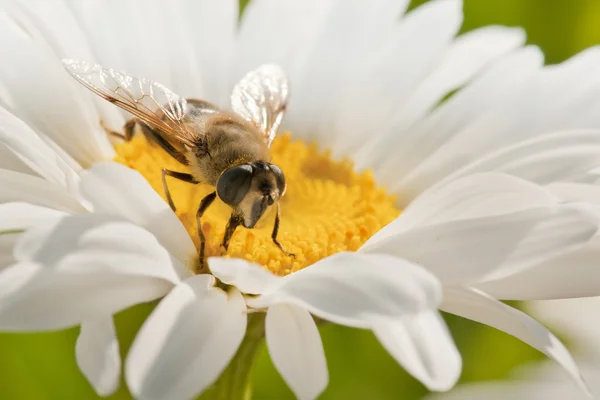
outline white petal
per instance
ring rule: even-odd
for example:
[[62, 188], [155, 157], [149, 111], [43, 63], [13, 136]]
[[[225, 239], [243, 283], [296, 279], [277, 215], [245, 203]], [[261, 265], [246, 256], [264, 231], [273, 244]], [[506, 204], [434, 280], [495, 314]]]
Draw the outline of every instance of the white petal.
[[403, 259], [377, 254], [338, 253], [299, 271], [284, 277], [281, 285], [261, 296], [247, 299], [247, 305], [257, 308], [266, 308], [274, 304], [291, 303], [307, 309], [312, 314], [335, 323], [354, 327], [369, 328], [375, 320], [398, 317], [402, 315], [416, 313], [426, 309], [436, 308], [440, 300], [441, 288], [438, 281], [424, 269]]
[[51, 4], [43, 2], [36, 4], [32, 4], [24, 2], [11, 1], [6, 3], [6, 10], [12, 19], [16, 21], [39, 46], [44, 46], [52, 50], [59, 59], [68, 54], [77, 59], [91, 60], [92, 52], [81, 29], [69, 9], [66, 1], [55, 1]]
[[97, 394], [104, 397], [112, 394], [118, 389], [121, 366], [121, 361], [119, 351], [119, 345], [112, 317], [95, 320], [85, 321], [81, 324], [80, 333], [77, 340], [75, 349], [77, 364], [90, 383], [94, 388]]
[[476, 289], [464, 288], [445, 288], [444, 301], [441, 307], [443, 311], [458, 315], [490, 326], [505, 332], [519, 339], [547, 355], [561, 365], [582, 390], [589, 394], [587, 386], [581, 376], [576, 364], [566, 348], [555, 336], [542, 325], [527, 315], [503, 303]]
[[[236, 43], [234, 66], [232, 73], [232, 83], [236, 82], [248, 72], [266, 63], [274, 63], [280, 65], [289, 76], [296, 76], [310, 46], [314, 45], [323, 20], [327, 15], [334, 1], [330, 0], [307, 0], [299, 2], [274, 0], [253, 0], [245, 7], [240, 26], [239, 33]], [[263, 22], [269, 20], [269, 25]], [[275, 36], [273, 32], [280, 32]], [[294, 107], [293, 102], [289, 107]]]
[[600, 305], [600, 297], [593, 297], [589, 298], [580, 298], [551, 300], [529, 301], [524, 304], [526, 311], [550, 326], [559, 327], [562, 335], [567, 338], [572, 345], [572, 349], [580, 355], [581, 350], [585, 351], [585, 358], [591, 360], [596, 360], [598, 355], [600, 355], [600, 344], [597, 339], [600, 335], [600, 326], [597, 322], [596, 316]]
[[64, 160], [37, 135], [29, 126], [6, 110], [0, 106], [0, 142], [9, 149], [30, 168], [42, 177], [52, 182], [67, 187], [67, 179], [65, 175], [65, 171], [70, 170], [71, 173], [76, 173], [72, 169], [69, 163]]
[[579, 176], [571, 178], [570, 181], [576, 183], [596, 184], [596, 185], [600, 183], [600, 168], [594, 168], [593, 170], [587, 171]]
[[325, 356], [319, 332], [311, 315], [303, 308], [290, 304], [277, 304], [268, 308], [265, 324], [266, 328], [266, 339], [270, 356], [275, 366], [298, 399], [316, 399], [326, 387], [328, 383], [328, 374]]
[[[438, 150], [432, 153], [406, 178], [396, 184], [394, 189], [402, 190], [419, 191], [456, 170], [486, 154], [517, 142], [553, 132], [580, 129], [600, 129], [600, 102], [590, 100], [600, 97], [600, 80], [594, 73], [600, 60], [600, 48], [590, 48], [562, 64], [545, 68], [522, 83], [520, 88], [511, 92], [484, 113], [470, 119], [446, 141], [436, 143]], [[580, 76], [588, 76], [593, 77], [583, 85]], [[483, 96], [480, 101], [486, 103]]]
[[[91, 61], [96, 61], [85, 34], [78, 22], [70, 10], [66, 1], [53, 1], [51, 2], [9, 2], [8, 11], [12, 18], [27, 31], [37, 44], [48, 46], [58, 59], [69, 58]], [[123, 126], [124, 120], [117, 107], [90, 93], [89, 97], [93, 98], [94, 104], [102, 119], [106, 124], [114, 129], [119, 129]]]
[[[564, 217], [563, 213], [555, 209], [542, 207], [504, 215], [457, 221], [415, 229], [388, 237], [362, 250], [371, 254], [378, 253], [388, 254], [418, 263], [432, 272], [446, 284], [473, 282], [482, 279], [502, 266], [519, 247], [528, 236], [536, 233], [543, 236], [544, 232], [536, 231], [536, 227], [552, 218], [559, 220]], [[563, 245], [567, 248], [572, 245], [571, 239], [582, 244], [594, 234], [594, 225], [590, 228], [581, 214], [578, 221], [589, 229], [583, 232], [577, 231], [575, 237], [567, 236]], [[542, 248], [540, 256], [545, 255]], [[530, 267], [528, 263], [521, 268]]]
[[555, 299], [579, 297], [588, 297], [600, 295], [600, 272], [598, 265], [600, 258], [600, 235], [596, 235], [591, 241], [581, 248], [559, 256], [553, 259], [546, 260], [533, 268], [499, 279], [478, 283], [477, 287], [499, 299], [529, 300], [534, 299]]
[[0, 328], [5, 331], [39, 331], [63, 329], [74, 326], [85, 320], [117, 312], [136, 304], [150, 301], [163, 296], [173, 285], [166, 281], [142, 277], [94, 272], [78, 274], [74, 273], [53, 273], [38, 265], [19, 263], [4, 269], [0, 274]]
[[497, 279], [524, 271], [530, 268], [538, 268], [538, 265], [552, 260], [556, 257], [575, 251], [587, 245], [588, 241], [597, 234], [600, 223], [600, 215], [596, 209], [584, 204], [568, 204], [558, 206], [554, 215], [536, 226], [509, 256], [500, 268], [485, 278], [486, 280]]
[[[566, 377], [562, 369], [554, 363], [547, 361], [532, 361], [524, 365], [520, 365], [509, 372], [508, 376], [496, 380], [467, 383], [461, 385], [447, 393], [437, 393], [424, 396], [423, 400], [513, 400], [591, 400], [571, 380]], [[593, 361], [578, 362], [583, 375], [590, 384], [593, 393], [598, 393], [599, 386], [597, 377], [600, 372], [599, 364]]]
[[551, 193], [564, 201], [583, 202], [589, 203], [595, 205], [600, 205], [600, 185], [596, 185], [581, 183], [561, 182], [556, 182], [545, 187]]
[[[5, 91], [0, 92], [0, 104], [15, 114], [38, 132], [44, 132], [79, 162], [86, 166], [96, 161], [113, 157], [114, 151], [99, 123], [99, 118], [89, 98], [83, 89], [65, 72], [59, 59], [55, 57], [49, 49], [36, 45], [24, 31], [3, 12], [0, 16], [0, 53], [11, 54], [11, 62], [0, 64], [0, 80]], [[35, 96], [32, 97], [30, 88], [35, 88]]]
[[376, 325], [373, 329], [376, 336], [389, 353], [413, 376], [424, 384], [429, 390], [440, 391], [446, 391], [453, 387], [460, 376], [462, 364], [461, 357], [452, 339], [444, 320], [437, 311], [425, 311], [415, 315], [405, 316], [394, 322], [387, 322]]
[[26, 203], [5, 203], [0, 205], [0, 235], [2, 231], [26, 230], [38, 224], [43, 224], [54, 221], [63, 217], [66, 216], [66, 213], [45, 207], [42, 207]]
[[126, 378], [133, 397], [147, 399], [185, 399], [195, 397], [215, 381], [234, 355], [244, 336], [246, 328], [246, 309], [243, 297], [234, 289], [227, 294], [217, 288], [213, 288], [214, 278], [208, 275], [195, 275], [174, 288], [172, 292], [164, 298], [141, 328], [132, 346], [126, 361]]
[[[131, 275], [139, 275], [159, 278], [175, 282], [179, 281], [171, 266], [170, 259], [166, 251], [149, 232], [120, 218], [101, 214], [84, 214], [75, 216], [69, 216], [34, 227], [25, 232], [15, 251], [15, 256], [19, 261], [40, 263], [57, 271], [68, 272], [81, 272], [81, 263], [87, 264], [84, 271], [108, 271]], [[144, 266], [139, 263], [143, 258], [150, 262]]]
[[54, 223], [34, 227], [23, 234], [14, 249], [14, 257], [19, 263], [0, 272], [0, 328], [7, 330], [26, 330], [57, 329], [74, 325], [81, 321], [106, 316], [138, 303], [152, 300], [162, 296], [178, 281], [169, 256], [152, 235], [140, 228], [115, 218], [97, 214], [85, 214], [80, 216], [66, 217]]
[[37, 176], [38, 174], [27, 165], [22, 159], [15, 155], [13, 151], [3, 144], [0, 144], [0, 169], [4, 169], [22, 173]]
[[90, 203], [93, 207], [95, 212], [121, 216], [150, 231], [166, 249], [181, 261], [182, 268], [178, 271], [181, 277], [190, 276], [190, 268], [184, 265], [191, 263], [197, 255], [194, 245], [184, 226], [167, 204], [152, 188], [138, 172], [117, 163], [97, 163], [89, 169], [83, 172], [80, 187], [81, 193]]
[[359, 251], [363, 252], [391, 254], [420, 264], [432, 271], [445, 283], [464, 283], [506, 275], [533, 267], [537, 264], [583, 245], [597, 232], [599, 221], [596, 212], [588, 206], [559, 204], [551, 194], [537, 185], [504, 175], [494, 174], [477, 174], [454, 181], [445, 186], [430, 189], [414, 201], [401, 216], [373, 236]]
[[527, 47], [495, 62], [477, 78], [434, 110], [423, 120], [406, 131], [397, 132], [395, 136], [389, 136], [393, 141], [381, 141], [381, 151], [392, 148], [396, 149], [394, 157], [386, 157], [380, 166], [375, 166], [375, 173], [379, 181], [398, 190], [402, 202], [407, 204], [414, 196], [422, 191], [423, 187], [413, 191], [404, 181], [403, 177], [410, 173], [430, 155], [458, 132], [463, 127], [517, 89], [541, 66], [543, 59], [541, 52], [536, 48]]
[[366, 248], [387, 237], [419, 227], [467, 219], [501, 215], [543, 206], [551, 206], [556, 204], [556, 200], [550, 193], [539, 186], [523, 180], [502, 174], [490, 173], [469, 175], [442, 186], [437, 186], [426, 191], [413, 201], [398, 218], [379, 231], [367, 241], [363, 247]]
[[448, 93], [458, 88], [471, 79], [492, 61], [497, 60], [503, 55], [523, 44], [525, 40], [525, 32], [519, 28], [510, 28], [503, 26], [487, 26], [461, 35], [451, 44], [437, 66], [423, 81], [411, 95], [410, 99], [394, 117], [394, 121], [408, 127], [421, 118]]
[[331, 2], [327, 1], [320, 7], [327, 7], [325, 16], [310, 21], [318, 24], [308, 28], [314, 30], [312, 43], [306, 51], [306, 56], [297, 61], [299, 65], [290, 72], [291, 91], [294, 98], [284, 124], [307, 141], [318, 139], [326, 139], [325, 132], [316, 130], [327, 121], [339, 107], [337, 100], [358, 69], [366, 65], [365, 61], [391, 39], [390, 32], [398, 24], [399, 18], [408, 4], [407, 0], [372, 0], [367, 8], [361, 0], [339, 0]]
[[[348, 83], [340, 85], [343, 89], [333, 88], [338, 93], [329, 94], [326, 100], [336, 105], [331, 117], [336, 130], [331, 130], [331, 125], [321, 125], [320, 130], [328, 133], [319, 139], [319, 145], [332, 149], [334, 157], [348, 156], [364, 146], [370, 132], [379, 133], [405, 104], [410, 101], [410, 95], [430, 72], [436, 68], [462, 23], [462, 0], [439, 0], [428, 2], [410, 12], [391, 29], [384, 31], [387, 39], [380, 39], [384, 43], [379, 49], [377, 37], [370, 37], [369, 48], [371, 52], [358, 50], [352, 45], [352, 51], [360, 58], [338, 70], [339, 79], [346, 79]], [[351, 70], [351, 75], [345, 75], [345, 71], [355, 64], [358, 71]], [[410, 53], [411, 62], [406, 62], [406, 57]], [[359, 8], [360, 12], [365, 12], [363, 8]], [[377, 26], [383, 25], [378, 21]]]
[[[238, 14], [237, 2], [228, 0], [219, 2], [178, 0], [168, 3], [158, 0], [148, 0], [142, 8], [137, 0], [106, 0], [101, 3], [72, 1], [70, 5], [72, 10], [93, 47], [98, 62], [104, 66], [126, 71], [137, 77], [150, 79], [159, 82], [184, 97], [201, 97], [212, 102], [219, 102], [213, 89], [217, 81], [224, 83], [227, 75], [224, 71], [225, 64], [221, 62], [229, 55]], [[160, 58], [155, 57], [157, 53], [161, 54]], [[148, 31], [147, 26], [154, 27]], [[218, 90], [225, 91], [224, 87]]]
[[[126, 71], [138, 77], [155, 80], [171, 88], [171, 79], [169, 67], [170, 59], [166, 57], [156, 57], [157, 51], [161, 51], [166, 48], [167, 33], [163, 26], [164, 21], [155, 20], [156, 13], [164, 12], [162, 7], [157, 8], [155, 4], [148, 4], [144, 7], [140, 7], [136, 1], [128, 0], [108, 0], [101, 3], [72, 1], [69, 5], [90, 43], [100, 63], [104, 66]], [[146, 22], [154, 29], [146, 29]], [[178, 46], [177, 40], [173, 40], [172, 45]]]
[[9, 202], [25, 202], [72, 213], [84, 212], [85, 209], [80, 202], [63, 187], [41, 178], [17, 172], [0, 169], [0, 203]]
[[78, 174], [82, 169], [82, 166], [76, 161], [61, 147], [49, 137], [43, 134], [39, 134], [39, 136], [45, 143], [55, 153], [61, 158], [63, 162], [58, 163], [59, 168], [62, 170], [65, 175], [67, 189], [73, 187], [73, 182], [78, 182], [79, 177]]
[[[195, 30], [199, 26], [190, 27], [187, 22], [188, 18], [194, 16], [198, 25], [206, 26], [205, 17], [207, 21], [210, 16], [205, 13], [195, 14], [192, 8], [197, 2], [186, 4], [186, 0], [178, 0], [166, 3], [161, 0], [151, 0], [147, 5], [146, 14], [142, 20], [144, 24], [149, 22], [161, 28], [157, 30], [155, 43], [165, 56], [165, 65], [171, 74], [164, 82], [169, 84], [169, 88], [180, 96], [187, 98], [203, 98], [211, 101], [215, 100], [207, 94], [203, 81], [206, 77], [204, 67], [213, 63], [211, 59], [201, 59], [198, 55], [200, 50], [198, 43], [219, 41], [216, 31], [210, 41], [199, 41], [195, 34]], [[215, 18], [216, 9], [221, 8], [225, 2], [214, 3], [215, 9], [211, 14]], [[152, 58], [152, 49], [149, 47], [147, 56]], [[218, 80], [226, 77], [216, 76]], [[137, 44], [133, 43], [133, 48], [137, 48]], [[132, 63], [127, 59], [127, 66]], [[133, 0], [134, 7], [138, 3]], [[172, 62], [172, 60], [179, 60], [179, 62]], [[121, 4], [120, 0], [114, 3]], [[142, 60], [137, 59], [136, 63]]]
[[[50, 7], [33, 7], [26, 13], [43, 33], [58, 58], [71, 58], [100, 63], [105, 66], [127, 71], [137, 76], [159, 81], [184, 96], [192, 95], [197, 97], [202, 92], [196, 84], [198, 73], [197, 65], [191, 62], [195, 51], [190, 44], [190, 38], [186, 36], [184, 24], [177, 18], [177, 5], [150, 0], [142, 7], [135, 1], [115, 1], [107, 0], [100, 4], [70, 1], [68, 5], [60, 4]], [[105, 123], [115, 130], [120, 130], [124, 119], [117, 107], [95, 97], [95, 104]], [[179, 92], [185, 86], [178, 84], [185, 80], [189, 91]], [[155, 56], [157, 51], [163, 55], [159, 60]], [[152, 30], [147, 30], [144, 26], [153, 26]], [[93, 46], [94, 54], [88, 48]], [[172, 64], [170, 60], [179, 60]], [[68, 36], [79, 36], [74, 38]]]
[[213, 275], [226, 284], [234, 286], [244, 293], [249, 294], [261, 294], [273, 290], [282, 283], [282, 278], [274, 275], [269, 271], [256, 264], [250, 263], [242, 259], [231, 259], [216, 257], [212, 257], [208, 259], [208, 264]]
[[[230, 75], [231, 59], [238, 27], [239, 13], [239, 2], [235, 0], [224, 0], [216, 2], [211, 0], [178, 0], [178, 5], [181, 13], [182, 29], [191, 42], [190, 46], [195, 56], [195, 60], [189, 60], [191, 67], [198, 66], [192, 73], [199, 74], [201, 92], [193, 93], [195, 98], [199, 96], [221, 106], [229, 106], [230, 89], [228, 82]], [[167, 7], [172, 7], [171, 2]], [[167, 41], [168, 46], [172, 45]]]
[[520, 142], [492, 153], [456, 171], [435, 185], [439, 186], [460, 177], [480, 172], [495, 171], [506, 173], [541, 184], [545, 184], [568, 179], [581, 174], [600, 164], [600, 131], [594, 130], [578, 130], [576, 131], [564, 131], [553, 133]]
[[14, 265], [16, 261], [12, 253], [13, 249], [20, 237], [20, 232], [0, 232], [0, 271], [7, 267]]

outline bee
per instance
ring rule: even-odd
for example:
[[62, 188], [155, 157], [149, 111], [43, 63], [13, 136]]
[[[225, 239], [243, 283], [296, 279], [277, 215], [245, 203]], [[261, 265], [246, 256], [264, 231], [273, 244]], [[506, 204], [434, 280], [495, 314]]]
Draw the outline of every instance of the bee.
[[277, 207], [271, 238], [274, 244], [288, 256], [295, 257], [286, 250], [277, 239], [280, 223], [280, 200], [286, 192], [286, 180], [280, 168], [271, 163], [270, 146], [286, 111], [289, 94], [287, 79], [281, 68], [275, 65], [264, 65], [248, 73], [235, 86], [231, 96], [231, 111], [222, 110], [207, 101], [180, 97], [159, 83], [134, 77], [127, 73], [76, 60], [62, 60], [66, 70], [78, 81], [100, 97], [131, 113], [135, 116], [124, 125], [123, 134], [109, 131], [128, 141], [133, 137], [136, 124], [147, 139], [157, 144], [176, 160], [190, 169], [190, 174], [162, 168], [162, 183], [165, 196], [171, 208], [176, 211], [167, 183], [167, 176], [190, 184], [205, 183], [211, 185], [216, 189], [201, 200], [196, 215], [200, 243], [199, 254], [201, 271], [204, 267], [205, 237], [200, 219], [217, 197], [233, 209], [226, 227], [222, 245], [227, 250], [231, 237], [239, 225], [251, 230], [271, 207]]

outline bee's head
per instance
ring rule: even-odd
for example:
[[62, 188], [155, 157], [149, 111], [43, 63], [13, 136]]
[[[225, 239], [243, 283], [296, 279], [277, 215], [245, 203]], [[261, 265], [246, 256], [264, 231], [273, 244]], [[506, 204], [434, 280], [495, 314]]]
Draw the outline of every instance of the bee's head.
[[225, 170], [220, 176], [217, 182], [217, 194], [222, 201], [232, 207], [237, 214], [241, 217], [246, 228], [253, 228], [268, 208], [274, 204], [284, 195], [286, 188], [285, 178], [281, 169], [273, 164], [261, 161], [238, 165]]

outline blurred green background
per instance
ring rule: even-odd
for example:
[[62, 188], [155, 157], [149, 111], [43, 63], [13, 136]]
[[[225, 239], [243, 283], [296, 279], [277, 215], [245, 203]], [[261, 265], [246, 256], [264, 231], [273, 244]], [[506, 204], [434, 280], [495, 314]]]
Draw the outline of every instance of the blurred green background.
[[[463, 32], [488, 24], [499, 24], [524, 27], [528, 35], [528, 42], [540, 46], [546, 55], [546, 63], [559, 62], [588, 47], [600, 43], [600, 0], [465, 0]], [[63, 332], [36, 334], [0, 334], [0, 399], [92, 399], [97, 398], [78, 370], [74, 360], [74, 345], [77, 334], [77, 328]], [[330, 372], [330, 384], [321, 399], [357, 399], [362, 398], [385, 399], [419, 399], [427, 392], [420, 384], [405, 373], [383, 349], [370, 332], [325, 325], [321, 329]], [[504, 378], [512, 368], [526, 361], [543, 357], [539, 353], [511, 337], [488, 327], [448, 315], [447, 320], [464, 359], [462, 382]], [[255, 370], [254, 399], [286, 399], [294, 397], [271, 364], [267, 351], [262, 348]], [[153, 306], [141, 305], [117, 315], [117, 324], [123, 353], [131, 342], [136, 331]], [[111, 399], [128, 399], [124, 385]], [[416, 7], [426, 1], [412, 1], [411, 7]]]

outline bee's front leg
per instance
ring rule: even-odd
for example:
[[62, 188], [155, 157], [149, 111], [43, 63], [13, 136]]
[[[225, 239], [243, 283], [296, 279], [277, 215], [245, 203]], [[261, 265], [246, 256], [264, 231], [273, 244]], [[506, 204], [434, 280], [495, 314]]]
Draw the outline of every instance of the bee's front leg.
[[274, 243], [282, 252], [288, 256], [295, 258], [295, 254], [287, 252], [285, 249], [277, 239], [278, 231], [279, 231], [280, 217], [280, 205], [278, 202], [276, 205], [276, 213], [274, 225], [271, 237]]
[[205, 272], [204, 258], [205, 248], [205, 238], [204, 234], [202, 230], [201, 218], [208, 207], [212, 204], [216, 197], [216, 192], [212, 192], [203, 198], [200, 203], [199, 207], [196, 214], [197, 226], [198, 235], [200, 240], [199, 259], [200, 264], [200, 268], [199, 273]]
[[233, 213], [232, 213], [228, 222], [226, 228], [222, 244], [221, 244], [225, 249], [227, 251], [229, 244], [231, 238], [237, 227], [242, 223], [242, 219], [237, 215]]

